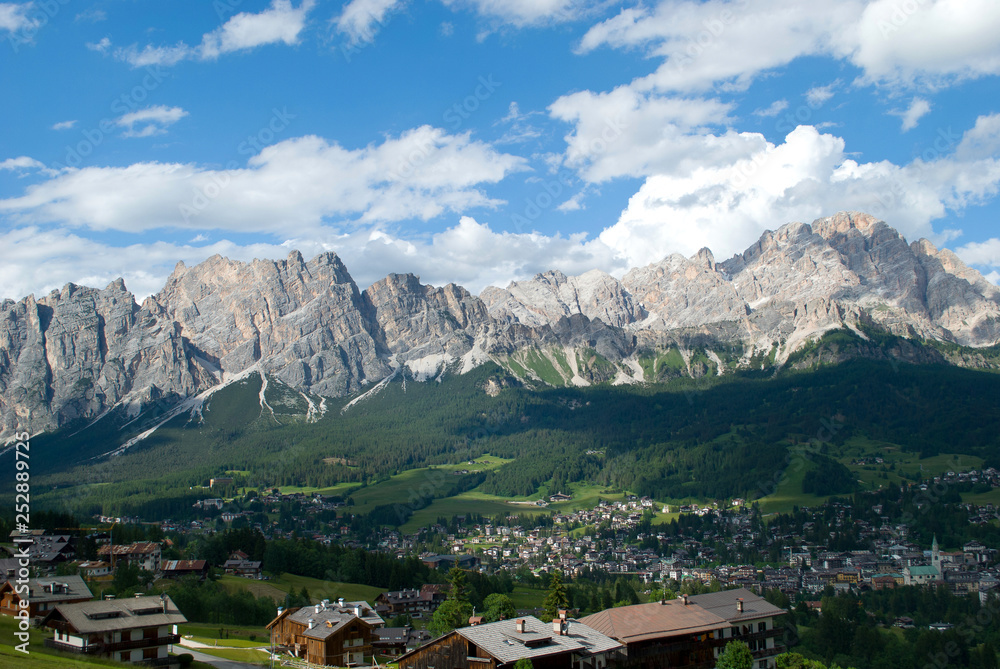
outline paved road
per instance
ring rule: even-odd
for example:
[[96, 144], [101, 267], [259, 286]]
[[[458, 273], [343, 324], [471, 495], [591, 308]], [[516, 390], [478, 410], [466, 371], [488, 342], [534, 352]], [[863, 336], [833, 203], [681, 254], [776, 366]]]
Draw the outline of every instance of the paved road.
[[175, 644], [174, 651], [176, 654], [187, 653], [191, 654], [196, 661], [204, 662], [213, 666], [219, 669], [260, 669], [260, 665], [234, 661], [203, 653], [193, 649]]

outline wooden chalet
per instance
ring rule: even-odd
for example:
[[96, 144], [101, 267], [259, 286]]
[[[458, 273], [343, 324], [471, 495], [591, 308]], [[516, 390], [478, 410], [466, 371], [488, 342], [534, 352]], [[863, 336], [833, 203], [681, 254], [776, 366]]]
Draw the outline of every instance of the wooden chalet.
[[710, 669], [714, 667], [718, 648], [725, 646], [724, 633], [732, 626], [726, 619], [682, 598], [673, 600], [608, 609], [584, 618], [580, 621], [625, 645], [624, 659], [619, 665], [628, 669], [663, 669], [667, 667], [687, 667], [699, 669]]
[[557, 618], [550, 626], [531, 616], [512, 620], [507, 620], [457, 629], [401, 656], [397, 661], [399, 669], [512, 669], [520, 659], [530, 659], [534, 669], [605, 669], [622, 644], [577, 621], [565, 617]]
[[271, 633], [272, 643], [298, 658], [317, 665], [352, 666], [364, 664], [365, 658], [373, 656], [373, 630], [384, 625], [384, 620], [365, 602], [345, 602], [341, 600], [331, 605], [328, 599], [314, 606], [279, 610], [277, 617], [267, 626]]
[[27, 583], [28, 591], [25, 598], [17, 592], [18, 585], [15, 580], [9, 580], [0, 585], [0, 614], [16, 616], [21, 609], [22, 599], [28, 599], [28, 615], [32, 618], [46, 614], [58, 605], [79, 602], [85, 602], [94, 598], [82, 577], [74, 575], [65, 576], [29, 579]]
[[105, 657], [115, 661], [139, 663], [156, 666], [164, 666], [177, 662], [169, 657], [169, 646], [180, 641], [176, 626], [187, 621], [167, 595], [161, 595], [57, 605], [42, 621], [42, 625], [53, 630], [53, 637], [45, 640], [45, 645], [60, 651]]

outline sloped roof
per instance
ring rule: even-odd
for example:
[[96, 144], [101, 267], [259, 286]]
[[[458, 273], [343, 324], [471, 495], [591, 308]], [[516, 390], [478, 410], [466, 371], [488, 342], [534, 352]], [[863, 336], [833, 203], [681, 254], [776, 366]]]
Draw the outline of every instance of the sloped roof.
[[33, 603], [56, 602], [61, 602], [84, 599], [91, 599], [93, 595], [82, 578], [77, 575], [62, 576], [28, 579], [29, 590], [27, 599]]
[[[784, 615], [786, 611], [769, 603], [762, 597], [744, 588], [690, 596], [689, 602], [697, 605], [723, 618], [732, 623], [761, 618]], [[737, 599], [743, 599], [743, 611], [741, 614], [737, 609]]]
[[681, 598], [660, 603], [641, 604], [608, 609], [581, 619], [581, 622], [603, 634], [625, 643], [631, 643], [653, 639], [712, 631], [732, 627], [727, 620], [695, 604], [685, 604]]
[[82, 634], [180, 624], [188, 622], [168, 596], [146, 596], [127, 599], [120, 599], [57, 605], [44, 619], [43, 624], [47, 625], [52, 621], [62, 619], [77, 633]]
[[525, 633], [516, 632], [517, 619], [505, 620], [492, 623], [457, 629], [456, 632], [495, 658], [502, 664], [512, 663], [523, 658], [533, 658], [571, 652], [587, 655], [604, 652], [620, 647], [620, 643], [575, 620], [570, 620], [567, 635], [556, 634], [549, 625], [532, 616], [527, 616], [519, 619], [524, 621]]

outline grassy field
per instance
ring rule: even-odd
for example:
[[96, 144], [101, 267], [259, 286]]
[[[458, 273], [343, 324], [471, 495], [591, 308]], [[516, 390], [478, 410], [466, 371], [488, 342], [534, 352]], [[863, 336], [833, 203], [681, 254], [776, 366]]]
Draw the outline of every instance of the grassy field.
[[[44, 646], [43, 639], [51, 637], [51, 631], [35, 629], [29, 630], [30, 638], [27, 655], [16, 650], [13, 645], [21, 643], [13, 636], [18, 627], [16, 621], [8, 616], [0, 616], [0, 667], [23, 669], [85, 669], [107, 667], [123, 668], [137, 666], [127, 663], [122, 663], [105, 659], [68, 653], [57, 652]], [[210, 665], [194, 661], [190, 669], [215, 669]], [[183, 653], [182, 647], [176, 646], [175, 655]]]
[[350, 602], [360, 600], [372, 602], [377, 595], [386, 591], [387, 589], [364, 585], [329, 581], [284, 573], [280, 577], [266, 581], [261, 581], [229, 575], [221, 576], [220, 581], [230, 592], [239, 589], [248, 590], [256, 596], [269, 596], [279, 603], [283, 601], [286, 594], [292, 589], [298, 592], [305, 586], [313, 602], [317, 603], [323, 599], [335, 600], [342, 597]]
[[1000, 506], [1000, 489], [994, 489], [988, 492], [976, 494], [972, 493], [962, 493], [961, 496], [963, 502], [972, 503], [979, 505], [985, 505], [991, 503], [995, 506]]
[[531, 588], [523, 585], [515, 585], [514, 590], [510, 597], [515, 607], [518, 611], [541, 609], [547, 590]]
[[268, 665], [269, 655], [267, 651], [245, 648], [197, 648], [198, 652], [233, 661], [264, 665]]
[[307, 495], [311, 495], [317, 492], [324, 496], [347, 496], [353, 490], [358, 488], [360, 484], [353, 482], [343, 482], [333, 486], [325, 487], [299, 486], [281, 486], [279, 490], [281, 494], [289, 494], [302, 493]]

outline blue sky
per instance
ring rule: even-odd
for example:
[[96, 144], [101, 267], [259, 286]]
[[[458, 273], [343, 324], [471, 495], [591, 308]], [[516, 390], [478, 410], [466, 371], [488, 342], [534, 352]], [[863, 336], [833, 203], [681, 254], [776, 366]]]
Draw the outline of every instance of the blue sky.
[[69, 282], [102, 287], [120, 275], [139, 299], [158, 290], [179, 260], [192, 265], [216, 253], [244, 260], [337, 251], [362, 288], [390, 272], [414, 272], [433, 285], [456, 281], [474, 292], [553, 268], [573, 275], [597, 268], [617, 275], [675, 252], [690, 255], [707, 245], [720, 260], [743, 250], [765, 230], [846, 210], [865, 210], [886, 220], [911, 241], [924, 237], [949, 248], [996, 283], [1000, 278], [999, 190], [1000, 178], [1000, 5], [993, 0], [847, 0], [807, 3], [791, 0], [601, 2], [588, 0], [38, 0], [0, 5], [0, 253], [0, 297], [40, 296]]

